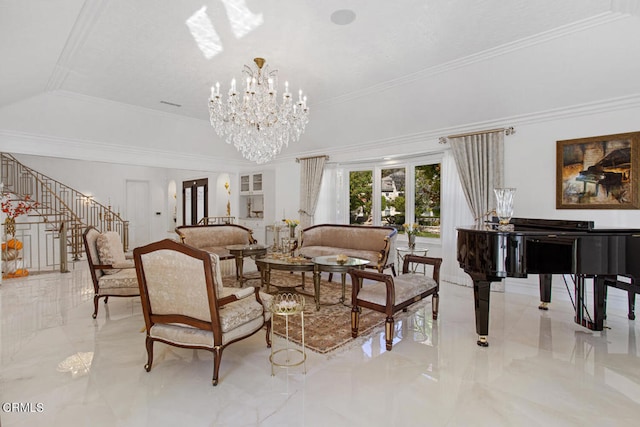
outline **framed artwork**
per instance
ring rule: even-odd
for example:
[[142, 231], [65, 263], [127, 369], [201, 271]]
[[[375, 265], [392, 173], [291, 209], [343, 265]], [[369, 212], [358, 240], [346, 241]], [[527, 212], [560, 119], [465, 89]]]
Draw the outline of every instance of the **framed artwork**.
[[557, 141], [556, 154], [556, 209], [639, 209], [638, 194], [638, 155], [640, 132], [634, 132], [577, 139]]

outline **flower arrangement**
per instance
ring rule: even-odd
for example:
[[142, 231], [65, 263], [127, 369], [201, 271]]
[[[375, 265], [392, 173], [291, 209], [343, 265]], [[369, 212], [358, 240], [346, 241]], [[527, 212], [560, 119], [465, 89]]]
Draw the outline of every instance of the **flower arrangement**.
[[4, 198], [1, 205], [2, 212], [6, 214], [8, 218], [15, 220], [16, 217], [26, 214], [33, 209], [37, 208], [38, 203], [30, 200], [30, 196], [26, 195], [23, 200], [18, 201], [18, 203], [14, 205], [14, 201], [13, 201], [8, 198]]
[[296, 225], [299, 225], [299, 220], [289, 219], [285, 219], [283, 220], [286, 224], [286, 225], [290, 227], [290, 228], [294, 228], [298, 226]]
[[419, 230], [419, 225], [416, 223], [412, 223], [410, 224], [406, 223], [402, 225], [407, 236], [413, 236], [417, 234]]
[[15, 219], [19, 216], [26, 214], [30, 211], [38, 206], [38, 202], [31, 201], [29, 195], [25, 195], [24, 200], [17, 201], [17, 205], [13, 203], [16, 202], [12, 200], [4, 193], [1, 205], [2, 212], [6, 214], [7, 218], [5, 220], [5, 234], [14, 236], [16, 231], [15, 226]]

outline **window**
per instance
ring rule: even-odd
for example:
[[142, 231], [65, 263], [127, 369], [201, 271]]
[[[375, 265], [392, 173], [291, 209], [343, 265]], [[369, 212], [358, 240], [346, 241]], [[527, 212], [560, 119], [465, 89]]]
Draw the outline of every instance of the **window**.
[[347, 168], [349, 180], [349, 224], [384, 225], [394, 226], [400, 234], [404, 234], [403, 223], [417, 223], [419, 228], [418, 237], [440, 239], [440, 215], [441, 167], [439, 155], [402, 162], [395, 162], [392, 166], [382, 164], [356, 169]]
[[419, 225], [419, 229], [418, 236], [440, 238], [440, 197], [441, 165], [438, 163], [417, 166], [415, 167], [414, 194], [414, 222]]
[[349, 172], [349, 207], [350, 217], [349, 224], [372, 224], [372, 175], [372, 170], [364, 170], [362, 171], [353, 171]]
[[381, 196], [381, 223], [395, 226], [400, 229], [406, 221], [406, 201], [405, 192], [406, 172], [406, 168], [395, 168], [391, 169], [381, 169], [381, 176], [380, 184]]

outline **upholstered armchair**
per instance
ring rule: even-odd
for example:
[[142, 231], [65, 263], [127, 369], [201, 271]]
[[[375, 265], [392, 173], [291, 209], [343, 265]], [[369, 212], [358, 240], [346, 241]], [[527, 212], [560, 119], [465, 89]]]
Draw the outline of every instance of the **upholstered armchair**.
[[253, 335], [266, 325], [266, 344], [270, 348], [270, 312], [267, 308], [271, 301], [271, 297], [260, 292], [258, 288], [237, 288], [223, 287], [217, 255], [167, 239], [134, 249], [134, 259], [136, 267], [146, 328], [146, 346], [148, 358], [145, 368], [149, 373], [153, 362], [153, 346], [156, 341], [179, 347], [207, 350], [213, 352], [213, 385], [218, 385], [219, 369], [223, 350], [230, 344]]
[[127, 259], [124, 252], [121, 239], [117, 232], [111, 231], [100, 233], [95, 227], [88, 227], [83, 234], [84, 246], [94, 288], [94, 309], [93, 318], [97, 318], [99, 298], [103, 298], [106, 305], [110, 296], [121, 297], [135, 297], [140, 295], [135, 268], [133, 260]]
[[[349, 269], [352, 280], [352, 338], [358, 337], [359, 317], [362, 308], [366, 308], [386, 314], [385, 330], [386, 350], [392, 350], [394, 329], [394, 314], [401, 310], [406, 311], [408, 306], [432, 294], [432, 316], [435, 321], [438, 315], [439, 292], [439, 271], [442, 262], [442, 258], [437, 258], [412, 255], [406, 255], [404, 259], [402, 274], [395, 277], [385, 274], [361, 270]], [[410, 273], [410, 266], [413, 263], [432, 265], [431, 277], [418, 273]]]

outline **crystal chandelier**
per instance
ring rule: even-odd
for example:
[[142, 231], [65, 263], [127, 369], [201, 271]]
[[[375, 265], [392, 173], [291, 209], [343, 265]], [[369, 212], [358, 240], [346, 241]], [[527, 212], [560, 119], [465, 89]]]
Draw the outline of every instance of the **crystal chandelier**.
[[229, 144], [233, 143], [246, 159], [262, 164], [273, 159], [290, 140], [297, 141], [305, 130], [308, 118], [307, 98], [300, 89], [298, 101], [293, 100], [286, 81], [281, 104], [277, 99], [277, 70], [270, 71], [263, 58], [254, 58], [255, 66], [251, 67], [245, 65], [243, 71], [246, 77], [244, 90], [238, 94], [236, 90], [236, 80], [232, 80], [227, 100], [223, 102], [220, 92], [220, 86], [218, 82], [211, 89], [211, 97], [209, 101], [210, 120], [215, 132]]

